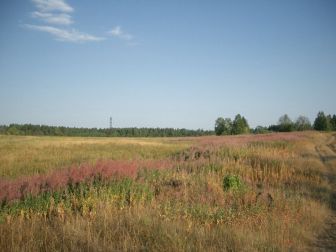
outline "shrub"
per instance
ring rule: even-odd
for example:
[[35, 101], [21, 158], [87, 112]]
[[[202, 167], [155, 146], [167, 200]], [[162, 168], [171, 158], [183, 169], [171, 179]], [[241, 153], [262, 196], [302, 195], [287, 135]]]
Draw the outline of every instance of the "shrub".
[[226, 175], [223, 180], [223, 187], [224, 191], [228, 191], [230, 190], [237, 191], [242, 189], [243, 185], [243, 184], [240, 179], [237, 175]]
[[263, 134], [270, 133], [270, 132], [267, 127], [259, 126], [257, 126], [253, 131], [254, 134]]

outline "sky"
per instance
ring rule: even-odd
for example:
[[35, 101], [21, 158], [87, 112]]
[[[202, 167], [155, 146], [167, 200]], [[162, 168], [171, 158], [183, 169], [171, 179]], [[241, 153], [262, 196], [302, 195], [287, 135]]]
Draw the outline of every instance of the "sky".
[[113, 117], [113, 127], [165, 127], [199, 129], [213, 129], [217, 117], [233, 117], [239, 113], [246, 117], [251, 126], [276, 124], [280, 116], [286, 113], [294, 120], [300, 115], [308, 116], [312, 122], [320, 109], [328, 114], [336, 114], [336, 0], [285, 0], [281, 1], [265, 0], [245, 1], [155, 0], [1, 0], [0, 5], [0, 124], [25, 123], [65, 126], [109, 128], [109, 116]]

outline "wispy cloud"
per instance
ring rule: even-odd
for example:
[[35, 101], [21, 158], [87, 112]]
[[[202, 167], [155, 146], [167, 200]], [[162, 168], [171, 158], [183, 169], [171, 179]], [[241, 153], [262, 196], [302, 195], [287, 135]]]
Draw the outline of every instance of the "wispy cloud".
[[111, 36], [118, 39], [123, 40], [129, 46], [134, 46], [138, 44], [133, 35], [129, 33], [124, 31], [120, 26], [115, 26], [104, 35], [106, 36], [96, 36], [83, 32], [77, 30], [72, 28], [74, 23], [73, 18], [71, 14], [74, 12], [74, 8], [67, 3], [66, 0], [30, 0], [34, 5], [36, 9], [31, 14], [30, 16], [47, 24], [43, 25], [29, 24], [22, 25], [26, 28], [33, 30], [47, 33], [53, 36], [56, 40], [60, 41], [69, 42], [80, 42], [101, 41], [106, 39], [107, 35]]
[[133, 35], [130, 34], [126, 32], [124, 32], [120, 26], [115, 26], [117, 27], [112, 28], [110, 31], [106, 32], [114, 37], [118, 38], [123, 40], [130, 41], [134, 39]]
[[32, 17], [41, 19], [42, 20], [46, 22], [51, 24], [62, 25], [69, 25], [73, 23], [72, 18], [71, 16], [65, 13], [48, 13], [36, 11], [32, 13]]
[[70, 30], [62, 29], [51, 26], [46, 26], [34, 25], [26, 24], [25, 27], [34, 30], [48, 33], [52, 35], [53, 35], [56, 40], [70, 42], [79, 42], [97, 41], [101, 41], [105, 39], [106, 38], [94, 36], [86, 33], [80, 32], [76, 30]]
[[62, 12], [68, 13], [73, 12], [74, 9], [68, 4], [63, 0], [32, 0], [32, 1], [41, 12], [59, 11]]
[[56, 40], [60, 41], [69, 42], [76, 42], [78, 43], [94, 41], [101, 41], [105, 39], [104, 37], [100, 37], [96, 36], [83, 32], [81, 32], [75, 29], [68, 29], [57, 27], [58, 26], [71, 25], [73, 22], [72, 17], [69, 13], [73, 13], [74, 8], [69, 5], [65, 0], [31, 0], [34, 4], [37, 10], [32, 13], [32, 17], [37, 18], [46, 23], [54, 25], [53, 26], [47, 25], [39, 25], [25, 24], [24, 27], [33, 30], [48, 33], [53, 36]]

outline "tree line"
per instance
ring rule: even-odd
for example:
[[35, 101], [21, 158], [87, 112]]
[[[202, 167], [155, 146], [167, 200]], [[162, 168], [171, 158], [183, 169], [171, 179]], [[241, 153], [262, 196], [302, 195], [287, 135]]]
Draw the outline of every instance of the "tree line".
[[310, 121], [307, 117], [303, 116], [299, 116], [295, 121], [292, 121], [288, 115], [286, 114], [280, 117], [277, 125], [272, 125], [268, 127], [268, 130], [273, 131], [283, 132], [300, 131], [308, 130], [327, 131], [336, 131], [336, 115], [326, 115], [323, 111], [319, 111], [317, 115], [312, 125]]
[[170, 137], [193, 136], [222, 135], [233, 135], [253, 133], [258, 134], [274, 132], [285, 132], [311, 130], [326, 131], [336, 131], [336, 115], [326, 115], [321, 110], [317, 115], [312, 125], [310, 121], [306, 116], [300, 116], [294, 121], [286, 114], [280, 117], [277, 124], [266, 127], [264, 126], [258, 126], [254, 129], [249, 126], [247, 119], [239, 114], [236, 115], [234, 119], [219, 117], [215, 122], [215, 127], [214, 131], [200, 129], [196, 130], [172, 128], [139, 128], [135, 127], [123, 128], [115, 128], [111, 129], [107, 128], [83, 128], [56, 126], [25, 124], [20, 124], [0, 125], [0, 134], [11, 135], [56, 136], [71, 136], [94, 137]]
[[0, 126], [0, 134], [15, 135], [22, 135], [45, 136], [72, 136], [95, 137], [169, 137], [192, 136], [199, 136], [212, 135], [215, 133], [210, 130], [204, 130], [200, 129], [196, 130], [171, 128], [138, 128], [134, 127], [126, 128], [78, 128], [74, 127], [52, 126], [43, 125], [21, 124], [11, 124], [9, 125], [4, 125]]
[[300, 116], [294, 121], [286, 114], [280, 117], [276, 125], [271, 125], [267, 127], [263, 126], [258, 126], [254, 129], [250, 128], [247, 121], [245, 117], [244, 117], [239, 114], [235, 116], [234, 120], [227, 118], [219, 117], [215, 122], [215, 135], [233, 135], [251, 133], [258, 134], [274, 132], [281, 132], [302, 131], [307, 130], [330, 131], [336, 131], [336, 115], [325, 115], [325, 112], [319, 111], [312, 125], [310, 121], [307, 116]]

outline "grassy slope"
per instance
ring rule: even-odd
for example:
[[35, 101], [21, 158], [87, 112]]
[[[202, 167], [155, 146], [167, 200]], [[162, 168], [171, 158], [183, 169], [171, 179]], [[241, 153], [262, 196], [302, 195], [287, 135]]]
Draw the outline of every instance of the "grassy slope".
[[[293, 249], [294, 251], [307, 249], [320, 231], [326, 218], [330, 213], [329, 199], [331, 186], [324, 176], [326, 169], [314, 147], [327, 141], [330, 135], [314, 133], [280, 135], [206, 138], [194, 138], [181, 141], [177, 139], [117, 139], [12, 137], [0, 136], [0, 176], [14, 178], [22, 174], [32, 174], [76, 162], [93, 162], [98, 159], [158, 159], [169, 157], [174, 153], [180, 152], [172, 169], [156, 171], [152, 170], [140, 172], [135, 179], [127, 178], [68, 188], [64, 191], [46, 194], [33, 198], [29, 198], [1, 207], [0, 242], [0, 250], [6, 251], [17, 250], [79, 250], [97, 251], [146, 249], [151, 250], [225, 250], [242, 251], [265, 250], [277, 251]], [[225, 191], [222, 186], [223, 178], [228, 174], [238, 174], [245, 186], [237, 191]], [[199, 147], [185, 150], [191, 144]]]

